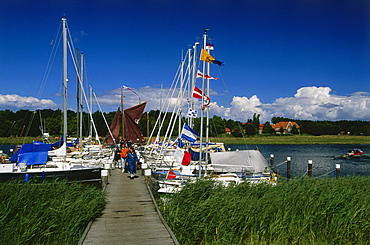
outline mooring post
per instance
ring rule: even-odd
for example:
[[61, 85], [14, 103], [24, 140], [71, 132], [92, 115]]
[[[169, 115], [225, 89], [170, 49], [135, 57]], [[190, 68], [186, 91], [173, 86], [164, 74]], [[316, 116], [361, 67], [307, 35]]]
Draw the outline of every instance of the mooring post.
[[288, 181], [291, 177], [291, 157], [287, 157], [287, 179]]
[[109, 176], [108, 170], [101, 170], [101, 178], [102, 188], [103, 190], [105, 186], [106, 187], [108, 183], [108, 174]]
[[312, 160], [308, 160], [308, 176], [311, 177], [312, 177], [312, 163], [313, 161]]
[[110, 177], [111, 175], [111, 171], [110, 167], [111, 167], [109, 163], [104, 163], [104, 169], [108, 171], [109, 175]]
[[340, 176], [340, 164], [336, 164], [336, 178], [339, 178]]
[[274, 154], [270, 154], [270, 166], [273, 171], [274, 169]]

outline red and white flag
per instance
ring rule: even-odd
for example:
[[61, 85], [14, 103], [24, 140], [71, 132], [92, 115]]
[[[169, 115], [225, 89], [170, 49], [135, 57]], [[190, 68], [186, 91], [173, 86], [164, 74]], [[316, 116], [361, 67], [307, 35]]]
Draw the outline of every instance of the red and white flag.
[[210, 50], [214, 50], [214, 45], [210, 43], [207, 43], [206, 45], [206, 49]]
[[167, 174], [166, 179], [175, 179], [177, 177], [176, 173], [172, 170], [170, 169]]
[[203, 78], [204, 77], [206, 79], [212, 79], [217, 80], [219, 79], [208, 75], [204, 75], [199, 69], [197, 72], [197, 78]]
[[204, 103], [203, 108], [209, 105], [210, 101], [210, 99], [207, 95], [203, 94], [201, 90], [195, 86], [194, 86], [193, 90], [192, 97], [200, 99], [202, 99], [202, 93], [203, 95]]

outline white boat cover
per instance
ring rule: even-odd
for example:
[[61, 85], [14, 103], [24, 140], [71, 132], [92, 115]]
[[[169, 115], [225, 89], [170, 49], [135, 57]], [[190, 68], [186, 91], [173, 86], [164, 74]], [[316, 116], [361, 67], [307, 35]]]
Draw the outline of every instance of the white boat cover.
[[259, 150], [241, 150], [239, 151], [234, 151], [218, 152], [210, 153], [211, 164], [214, 168], [214, 172], [240, 172], [259, 173], [272, 172], [266, 160]]

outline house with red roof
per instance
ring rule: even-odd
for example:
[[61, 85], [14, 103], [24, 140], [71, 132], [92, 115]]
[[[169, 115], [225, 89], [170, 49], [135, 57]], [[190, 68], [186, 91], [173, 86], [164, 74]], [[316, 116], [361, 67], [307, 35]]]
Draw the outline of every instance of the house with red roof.
[[294, 127], [299, 130], [300, 128], [300, 126], [295, 122], [287, 121], [289, 122], [279, 122], [275, 124], [272, 124], [272, 126], [278, 134], [279, 133], [287, 134], [291, 132], [293, 128]]

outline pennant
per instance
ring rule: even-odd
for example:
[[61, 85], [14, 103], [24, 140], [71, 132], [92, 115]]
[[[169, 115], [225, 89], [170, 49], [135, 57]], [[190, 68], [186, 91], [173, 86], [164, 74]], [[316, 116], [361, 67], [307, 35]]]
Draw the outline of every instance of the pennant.
[[[200, 99], [202, 99], [202, 91], [198, 88], [195, 86], [194, 87], [192, 97]], [[204, 107], [208, 106], [210, 102], [210, 98], [207, 95], [203, 94], [204, 99], [204, 103], [206, 104], [204, 104], [202, 109], [204, 109]]]
[[201, 54], [200, 60], [215, 64], [218, 64], [216, 65], [222, 66], [223, 64], [223, 62], [217, 60], [209, 54], [207, 50], [202, 49]]
[[177, 177], [176, 173], [172, 170], [170, 169], [167, 174], [166, 179], [175, 179]]
[[195, 142], [199, 134], [194, 130], [188, 126], [189, 125], [184, 124], [181, 134], [181, 138], [187, 140], [191, 142]]
[[124, 85], [122, 86], [125, 90], [126, 89], [134, 93], [136, 96], [140, 98], [139, 96], [135, 91], [128, 87]]
[[189, 109], [187, 115], [188, 117], [195, 118], [197, 117], [197, 111], [190, 108]]
[[206, 44], [206, 49], [209, 50], [214, 50], [214, 48], [213, 44], [209, 43]]
[[201, 78], [204, 77], [206, 79], [213, 79], [218, 80], [218, 78], [215, 78], [208, 75], [205, 75], [200, 71], [198, 69], [197, 74], [197, 78]]

